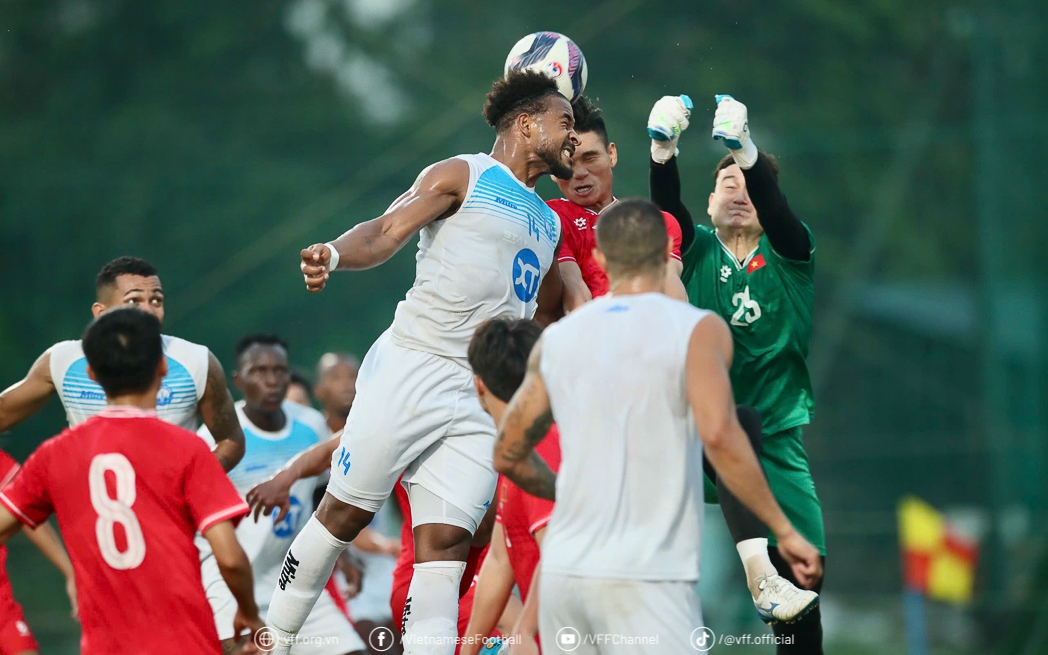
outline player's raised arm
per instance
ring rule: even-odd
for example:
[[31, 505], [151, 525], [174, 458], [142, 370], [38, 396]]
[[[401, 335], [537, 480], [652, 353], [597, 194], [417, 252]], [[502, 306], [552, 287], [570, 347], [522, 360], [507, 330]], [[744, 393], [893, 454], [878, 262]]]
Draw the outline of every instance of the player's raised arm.
[[216, 356], [208, 351], [208, 370], [205, 390], [197, 406], [202, 419], [217, 444], [213, 452], [226, 472], [232, 470], [241, 460], [245, 451], [245, 438], [236, 413], [234, 402], [226, 385], [226, 380], [223, 368]]
[[785, 258], [799, 261], [808, 261], [811, 256], [811, 238], [807, 230], [790, 208], [778, 185], [778, 169], [773, 159], [757, 149], [750, 136], [747, 107], [730, 96], [718, 95], [713, 127], [713, 139], [722, 141], [728, 147], [735, 162], [741, 168], [746, 181], [746, 190], [757, 214], [757, 218], [774, 250]]
[[427, 224], [454, 213], [463, 201], [469, 184], [469, 165], [461, 159], [453, 158], [435, 164], [422, 171], [410, 189], [396, 200], [382, 216], [357, 225], [330, 243], [313, 245], [301, 252], [301, 267], [308, 291], [315, 292], [322, 291], [331, 270], [364, 270], [380, 265], [390, 258]]
[[527, 372], [521, 385], [510, 401], [496, 439], [494, 451], [494, 467], [527, 493], [549, 500], [555, 500], [556, 475], [533, 449], [547, 435], [553, 423], [553, 417], [549, 397], [539, 369], [542, 343], [541, 338], [533, 349], [529, 358]]
[[23, 380], [16, 383], [0, 393], [0, 434], [25, 420], [43, 408], [55, 390], [50, 371], [50, 349], [38, 357]]
[[662, 210], [674, 216], [680, 226], [682, 238], [680, 252], [686, 252], [695, 238], [695, 226], [690, 213], [681, 200], [681, 182], [677, 164], [678, 144], [681, 133], [688, 128], [692, 104], [689, 96], [663, 96], [653, 107], [649, 115], [648, 132], [652, 138], [649, 180], [650, 197]]
[[821, 576], [821, 561], [819, 552], [796, 531], [774, 498], [746, 435], [739, 424], [729, 376], [733, 350], [731, 333], [723, 318], [710, 314], [698, 322], [689, 341], [687, 360], [687, 391], [705, 454], [727, 486], [777, 537], [781, 554], [792, 566], [797, 579], [809, 585]]

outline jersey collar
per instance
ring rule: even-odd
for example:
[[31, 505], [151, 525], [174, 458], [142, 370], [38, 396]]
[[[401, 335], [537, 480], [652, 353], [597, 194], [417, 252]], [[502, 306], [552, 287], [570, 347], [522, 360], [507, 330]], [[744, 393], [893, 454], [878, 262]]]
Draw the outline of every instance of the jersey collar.
[[721, 239], [719, 234], [714, 230], [714, 234], [719, 244], [726, 254], [728, 254], [738, 270], [743, 270], [747, 268], [751, 260], [757, 253], [760, 246], [755, 247], [744, 260], [740, 261], [734, 253]]
[[108, 405], [99, 411], [98, 415], [102, 417], [111, 418], [156, 418], [157, 414], [155, 409], [144, 409], [139, 407], [124, 405]]

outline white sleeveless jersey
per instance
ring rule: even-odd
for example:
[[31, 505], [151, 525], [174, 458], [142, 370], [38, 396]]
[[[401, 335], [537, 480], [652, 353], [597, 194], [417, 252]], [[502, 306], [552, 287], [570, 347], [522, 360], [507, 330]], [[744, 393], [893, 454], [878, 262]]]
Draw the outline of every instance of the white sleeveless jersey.
[[486, 154], [457, 156], [469, 165], [470, 175], [467, 193], [460, 209], [448, 218], [433, 222], [422, 229], [416, 261], [416, 278], [404, 301], [399, 303], [391, 329], [391, 338], [398, 345], [464, 361], [469, 343], [477, 327], [492, 318], [531, 318], [535, 314], [540, 281], [552, 264], [561, 229], [559, 220], [534, 191], [516, 178], [509, 169]]
[[562, 457], [556, 488], [557, 499], [542, 547], [543, 571], [582, 577], [660, 581], [693, 581], [698, 579], [703, 497], [702, 451], [687, 396], [685, 379], [687, 347], [696, 324], [709, 313], [657, 293], [597, 298], [545, 330], [540, 367], [560, 433]]
[[[160, 419], [193, 431], [198, 427], [197, 405], [205, 390], [208, 367], [208, 348], [178, 338], [162, 335], [163, 348], [167, 361], [168, 372], [157, 395], [157, 414]], [[64, 407], [70, 428], [97, 414], [106, 404], [104, 390], [87, 376], [87, 363], [80, 340], [59, 342], [50, 349], [50, 371], [54, 385]]]

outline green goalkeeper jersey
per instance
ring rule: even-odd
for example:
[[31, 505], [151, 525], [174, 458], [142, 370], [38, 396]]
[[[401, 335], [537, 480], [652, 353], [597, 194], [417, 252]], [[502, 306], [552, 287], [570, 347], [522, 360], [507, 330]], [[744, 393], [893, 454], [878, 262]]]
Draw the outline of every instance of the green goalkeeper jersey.
[[[790, 260], [775, 253], [766, 236], [761, 237], [757, 250], [741, 263], [720, 241], [711, 227], [696, 226], [695, 241], [683, 257], [682, 279], [692, 305], [717, 312], [730, 326], [734, 341], [734, 358], [730, 372], [736, 403], [754, 406], [762, 417], [764, 434], [769, 435], [810, 422], [814, 404], [807, 362], [814, 297], [814, 254], [806, 262]], [[809, 230], [813, 253], [815, 241]]]

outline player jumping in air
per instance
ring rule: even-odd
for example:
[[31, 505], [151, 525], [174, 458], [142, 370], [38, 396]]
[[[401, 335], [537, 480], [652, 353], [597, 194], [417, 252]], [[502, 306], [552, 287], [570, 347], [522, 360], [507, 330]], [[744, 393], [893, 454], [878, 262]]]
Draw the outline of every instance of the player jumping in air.
[[[201, 419], [218, 441], [214, 451], [225, 471], [234, 468], [244, 454], [244, 437], [239, 425], [221, 364], [207, 348], [175, 337], [163, 336], [163, 342], [168, 372], [159, 389], [157, 399], [157, 415], [163, 420], [195, 432]], [[65, 409], [70, 427], [74, 426], [97, 414], [106, 404], [103, 389], [86, 375], [87, 361], [83, 353], [81, 341], [61, 341], [45, 351], [35, 362], [24, 379], [0, 393], [0, 432], [6, 431], [41, 410], [52, 395], [57, 393]], [[96, 277], [96, 300], [90, 309], [95, 317], [115, 308], [132, 306], [152, 314], [162, 322], [164, 315], [164, 294], [156, 268], [139, 258], [122, 257], [107, 263]]]
[[[570, 627], [583, 635], [620, 634], [635, 639], [629, 643], [576, 642], [579, 653], [684, 653], [693, 650], [688, 636], [702, 624], [697, 588], [703, 493], [701, 478], [703, 450], [731, 489], [779, 536], [779, 549], [802, 578], [818, 572], [818, 551], [794, 529], [773, 498], [745, 434], [739, 425], [728, 376], [733, 351], [730, 333], [720, 317], [666, 297], [662, 292], [671, 247], [659, 208], [645, 200], [622, 201], [605, 213], [597, 227], [598, 260], [609, 276], [610, 294], [587, 304], [549, 328], [531, 353], [527, 375], [504, 417], [495, 449], [495, 467], [525, 491], [556, 502], [543, 544], [539, 615], [543, 651], [557, 653], [559, 630]], [[559, 474], [554, 474], [534, 450], [556, 417], [561, 435], [562, 456]]]
[[[237, 344], [234, 384], [244, 395], [244, 400], [237, 403], [237, 412], [246, 440], [246, 453], [242, 465], [230, 472], [229, 477], [240, 494], [245, 494], [258, 482], [266, 479], [297, 454], [330, 438], [323, 414], [285, 400], [289, 379], [289, 365], [286, 345], [276, 336], [258, 334], [245, 337]], [[242, 521], [237, 529], [237, 537], [251, 561], [260, 613], [265, 617], [272, 590], [280, 576], [284, 557], [291, 542], [312, 513], [315, 478], [298, 481], [289, 492], [289, 511], [279, 518]], [[296, 655], [339, 655], [366, 651], [365, 645], [329, 594], [322, 594], [304, 624], [300, 640], [291, 651]], [[215, 565], [205, 565], [202, 579], [214, 614], [220, 640], [234, 639], [232, 618], [237, 604]], [[198, 432], [210, 443], [211, 437], [204, 427]]]
[[[717, 166], [707, 210], [713, 226], [695, 225], [680, 198], [680, 180], [675, 155], [679, 134], [688, 127], [690, 100], [667, 96], [656, 102], [649, 119], [649, 129], [674, 136], [668, 141], [652, 141], [651, 198], [680, 221], [685, 247], [683, 280], [692, 304], [715, 312], [729, 323], [737, 354], [730, 372], [736, 399], [757, 409], [763, 420], [763, 446], [758, 450], [771, 488], [784, 511], [799, 531], [825, 555], [825, 540], [821, 509], [802, 442], [802, 426], [810, 422], [814, 401], [806, 361], [808, 352], [814, 296], [814, 240], [808, 228], [794, 215], [778, 186], [776, 162], [752, 144], [746, 106], [727, 96], [719, 96], [712, 136], [729, 146], [730, 152]], [[776, 551], [773, 534], [770, 541], [753, 537], [737, 544], [746, 566], [751, 592], [762, 618], [773, 625], [776, 635], [793, 637], [779, 644], [778, 653], [822, 653], [821, 617], [818, 608], [793, 625], [776, 624], [777, 610], [769, 602], [769, 592], [785, 587], [775, 570], [799, 584]], [[821, 574], [810, 588], [821, 590]]]
[[219, 567], [239, 606], [233, 621], [238, 631], [262, 628], [253, 594], [251, 567], [236, 538], [234, 523], [249, 511], [204, 442], [193, 433], [157, 418], [157, 397], [169, 372], [158, 319], [131, 307], [107, 312], [90, 324], [81, 343], [88, 363], [84, 373], [104, 389], [106, 405], [94, 416], [41, 444], [25, 463], [19, 475], [0, 494], [0, 542], [5, 541], [23, 524], [33, 529], [54, 513], [68, 548], [77, 580], [82, 631], [81, 652], [86, 655], [222, 653], [202, 584], [194, 533], [201, 532], [210, 544]]
[[483, 113], [497, 134], [491, 154], [462, 155], [434, 164], [379, 218], [361, 223], [330, 244], [316, 244], [302, 252], [302, 270], [309, 290], [322, 290], [332, 270], [362, 270], [384, 263], [421, 231], [415, 283], [397, 309], [392, 326], [371, 348], [361, 366], [355, 401], [338, 450], [334, 453], [329, 489], [315, 514], [291, 546], [267, 618], [279, 639], [276, 653], [285, 653], [320, 592], [340, 551], [370, 522], [402, 473], [410, 500], [414, 529], [416, 562], [403, 622], [405, 653], [453, 653], [455, 646], [459, 586], [473, 535], [492, 500], [497, 477], [490, 464], [495, 425], [479, 404], [465, 354], [476, 327], [498, 317], [530, 318], [540, 312], [549, 320], [560, 309], [560, 280], [553, 265], [561, 229], [556, 216], [535, 193], [534, 185], [542, 175], [571, 176], [572, 155], [578, 144], [571, 107], [551, 79], [538, 72], [513, 71], [492, 86]]

